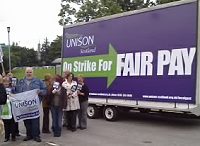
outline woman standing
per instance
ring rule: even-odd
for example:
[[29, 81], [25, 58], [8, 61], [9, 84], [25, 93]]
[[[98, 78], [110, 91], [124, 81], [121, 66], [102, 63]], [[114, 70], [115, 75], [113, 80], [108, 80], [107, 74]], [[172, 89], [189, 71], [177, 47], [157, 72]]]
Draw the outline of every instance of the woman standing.
[[1, 118], [2, 108], [3, 105], [6, 104], [7, 98], [6, 90], [3, 85], [3, 78], [1, 74], [0, 77], [0, 139], [1, 139], [4, 133], [4, 126], [3, 122]]
[[87, 86], [84, 82], [84, 80], [83, 76], [79, 75], [77, 79], [78, 81], [78, 86], [82, 87], [78, 90], [79, 104], [80, 102], [80, 109], [78, 114], [79, 122], [79, 128], [82, 130], [87, 128], [87, 112], [88, 102], [89, 90]]
[[66, 94], [67, 92], [67, 105], [66, 109], [67, 113], [67, 121], [68, 125], [67, 128], [73, 132], [74, 130], [75, 132], [77, 128], [76, 126], [77, 112], [79, 108], [80, 110], [80, 108], [77, 92], [77, 82], [73, 80], [74, 76], [72, 73], [69, 73], [66, 78], [68, 79], [64, 81], [62, 85], [62, 87], [63, 87], [67, 90]]
[[52, 92], [52, 76], [50, 74], [46, 74], [44, 77], [44, 81], [46, 85], [47, 89], [47, 93], [44, 97], [42, 101], [43, 111], [43, 120], [42, 133], [50, 133], [49, 128], [49, 119], [50, 103], [50, 99], [52, 95], [51, 90]]
[[[10, 86], [11, 86], [13, 91], [16, 92], [16, 87], [18, 80], [16, 77], [15, 78], [11, 72], [9, 72], [9, 74], [8, 72], [6, 76], [10, 79]], [[19, 129], [18, 122], [15, 122], [15, 124], [16, 136], [20, 136], [19, 131]]]
[[[7, 118], [9, 117], [2, 118], [3, 120], [5, 132], [5, 139], [4, 143], [5, 142], [9, 141], [10, 137], [11, 134], [12, 139], [10, 140], [15, 141], [16, 141], [16, 124], [14, 120], [14, 117], [12, 115], [12, 111], [10, 108], [11, 116], [12, 117]], [[5, 113], [6, 113], [10, 110], [8, 110], [9, 108], [8, 106], [9, 104], [11, 109], [11, 104], [9, 98], [11, 93], [13, 93], [12, 87], [10, 85], [10, 81], [9, 77], [4, 77], [3, 80], [3, 84], [6, 90], [7, 97], [8, 97], [7, 101], [7, 105], [5, 105]]]
[[66, 101], [65, 102], [66, 97], [64, 97], [64, 91], [66, 94], [66, 90], [65, 90], [61, 87], [63, 80], [61, 76], [57, 75], [56, 75], [54, 79], [53, 88], [52, 93], [53, 95], [51, 99], [51, 105], [52, 121], [52, 128], [54, 135], [54, 137], [60, 137], [61, 135], [62, 121], [63, 109], [65, 105]]

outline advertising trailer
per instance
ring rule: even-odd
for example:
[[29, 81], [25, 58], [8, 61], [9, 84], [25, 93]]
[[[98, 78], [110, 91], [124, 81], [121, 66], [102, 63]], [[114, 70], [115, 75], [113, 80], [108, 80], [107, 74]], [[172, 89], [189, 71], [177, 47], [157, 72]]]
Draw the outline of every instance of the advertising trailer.
[[100, 18], [92, 20], [88, 22], [79, 23], [63, 27], [62, 71], [69, 70], [77, 76], [79, 73], [83, 75], [90, 91], [89, 96], [88, 117], [93, 118], [98, 116], [99, 112], [103, 112], [104, 117], [108, 120], [115, 120], [120, 110], [128, 111], [132, 109], [144, 112], [157, 111], [194, 114], [200, 116], [199, 74], [200, 75], [199, 69], [200, 59], [199, 53], [200, 41], [200, 17], [199, 2], [195, 0], [184, 0], [142, 9]]

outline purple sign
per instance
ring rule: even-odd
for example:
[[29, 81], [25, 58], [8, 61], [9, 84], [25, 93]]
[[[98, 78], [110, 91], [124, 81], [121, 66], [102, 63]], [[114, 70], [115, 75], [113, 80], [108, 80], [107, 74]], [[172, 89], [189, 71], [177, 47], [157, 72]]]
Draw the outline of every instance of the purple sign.
[[196, 73], [197, 59], [196, 55], [197, 39], [197, 2], [150, 11], [111, 19], [70, 27], [64, 29], [63, 54], [63, 70], [71, 70], [75, 75], [82, 74], [86, 77], [86, 82], [90, 89], [90, 97], [100, 97], [150, 101], [188, 103], [195, 103], [196, 77]]

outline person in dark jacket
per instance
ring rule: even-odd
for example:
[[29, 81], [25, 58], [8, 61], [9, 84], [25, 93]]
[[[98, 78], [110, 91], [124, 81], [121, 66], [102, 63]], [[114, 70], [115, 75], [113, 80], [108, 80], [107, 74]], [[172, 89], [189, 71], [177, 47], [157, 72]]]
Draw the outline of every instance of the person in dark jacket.
[[63, 112], [63, 108], [65, 108], [66, 101], [66, 97], [64, 97], [64, 92], [66, 93], [66, 90], [64, 91], [64, 88], [61, 87], [63, 80], [61, 76], [57, 75], [56, 75], [54, 80], [53, 87], [51, 93], [52, 91], [52, 96], [50, 96], [51, 98], [51, 107], [52, 123], [52, 128], [54, 135], [54, 137], [59, 137], [61, 136], [62, 120]]
[[78, 127], [82, 130], [87, 128], [87, 112], [88, 102], [89, 90], [87, 86], [84, 82], [84, 77], [81, 75], [80, 74], [77, 78], [78, 82], [78, 94], [80, 106], [80, 109], [78, 115], [79, 121], [79, 125]]
[[[12, 140], [12, 141], [16, 141], [16, 124], [14, 120], [13, 116], [9, 119], [5, 118], [5, 119], [3, 118], [4, 127], [5, 131], [5, 139], [4, 143], [5, 142], [9, 141], [10, 137], [11, 134]], [[10, 104], [10, 102], [9, 98], [11, 93], [13, 93], [12, 86], [10, 86], [10, 78], [8, 77], [4, 77], [3, 80], [3, 84], [6, 90], [6, 92], [8, 99], [7, 104]]]
[[53, 82], [53, 76], [52, 78], [51, 74], [46, 74], [44, 77], [44, 81], [46, 85], [47, 89], [47, 93], [43, 98], [42, 102], [43, 112], [43, 120], [42, 133], [50, 133], [49, 126], [49, 118], [50, 104], [50, 100], [52, 93], [51, 94], [52, 90]]
[[[3, 79], [1, 75], [0, 76], [0, 105], [2, 105], [6, 104], [7, 98], [6, 90], [5, 87], [4, 88], [2, 81], [3, 83]], [[1, 114], [1, 110], [0, 108], [0, 112]]]
[[[16, 87], [18, 80], [16, 77], [15, 78], [11, 72], [9, 72], [9, 74], [8, 72], [6, 76], [9, 77], [10, 81], [10, 87], [11, 85], [13, 92], [14, 90], [14, 94], [16, 91]], [[15, 124], [16, 136], [20, 136], [19, 129], [19, 127], [18, 122], [15, 122]]]

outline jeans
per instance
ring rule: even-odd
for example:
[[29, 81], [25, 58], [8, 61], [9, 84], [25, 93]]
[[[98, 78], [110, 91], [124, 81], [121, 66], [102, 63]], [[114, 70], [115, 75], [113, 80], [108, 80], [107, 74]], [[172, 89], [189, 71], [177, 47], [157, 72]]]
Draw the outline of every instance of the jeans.
[[49, 112], [50, 108], [48, 107], [43, 107], [43, 121], [42, 132], [44, 133], [48, 133], [49, 131]]
[[61, 107], [57, 106], [53, 106], [51, 107], [52, 119], [52, 129], [54, 133], [54, 136], [60, 136], [61, 134], [62, 122], [62, 118], [63, 112]]
[[24, 124], [26, 128], [26, 132], [27, 136], [28, 137], [35, 139], [33, 138], [39, 138], [40, 136], [40, 122], [39, 118], [34, 118], [36, 119], [32, 119], [24, 120]]
[[88, 101], [83, 101], [85, 102], [80, 102], [80, 109], [78, 113], [79, 125], [80, 128], [87, 128], [87, 113]]

